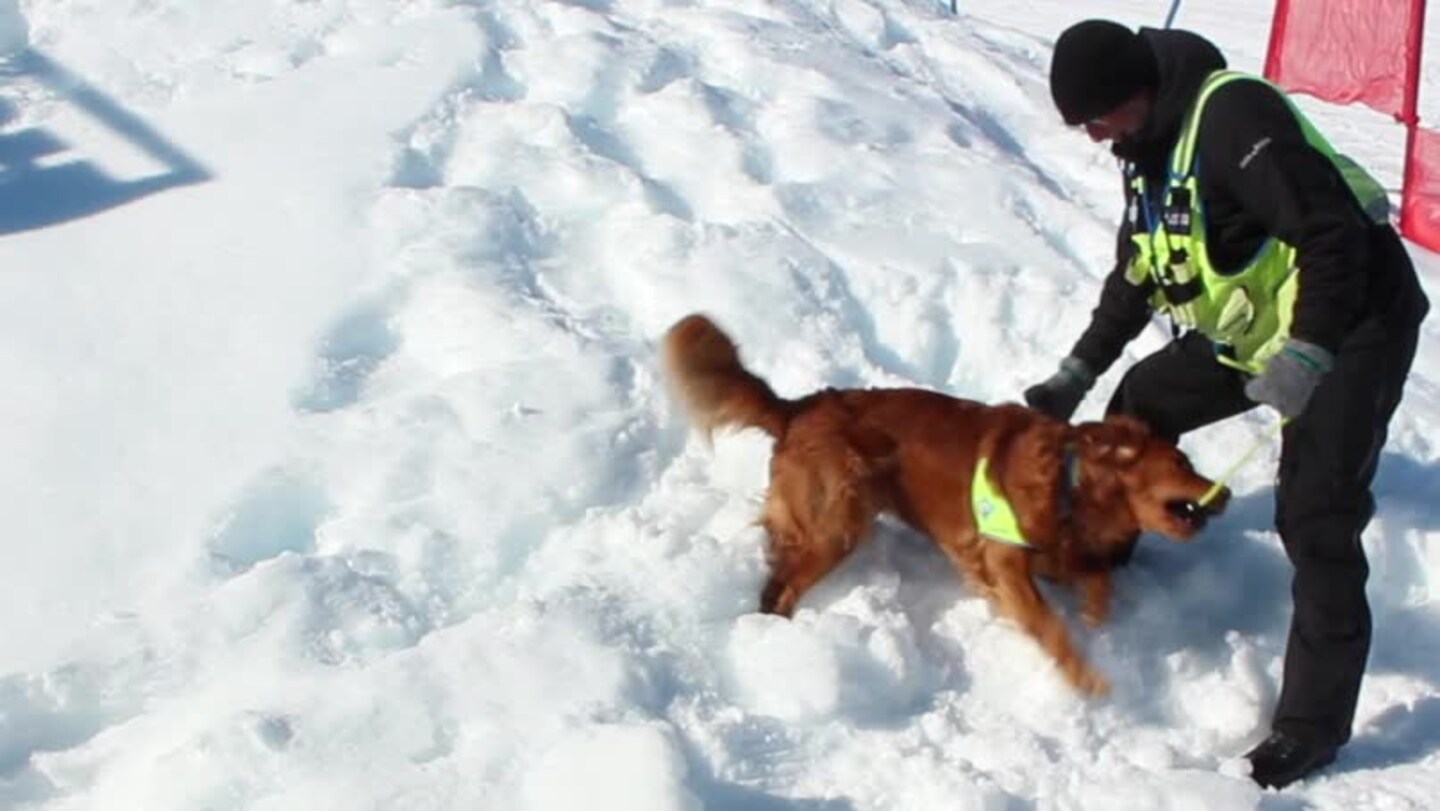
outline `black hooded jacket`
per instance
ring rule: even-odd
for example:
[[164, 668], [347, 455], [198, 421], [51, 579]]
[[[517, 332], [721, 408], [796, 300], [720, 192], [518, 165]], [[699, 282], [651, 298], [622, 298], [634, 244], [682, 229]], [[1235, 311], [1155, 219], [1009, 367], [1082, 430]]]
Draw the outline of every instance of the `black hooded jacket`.
[[[1309, 145], [1286, 100], [1267, 84], [1241, 80], [1218, 87], [1207, 102], [1197, 135], [1195, 171], [1205, 212], [1207, 248], [1218, 272], [1241, 271], [1271, 235], [1297, 248], [1301, 287], [1290, 334], [1335, 352], [1352, 327], [1370, 315], [1383, 314], [1409, 326], [1420, 321], [1428, 307], [1411, 263], [1392, 227], [1371, 223], [1329, 158]], [[1117, 157], [1145, 176], [1150, 191], [1163, 193], [1169, 161], [1184, 119], [1208, 74], [1227, 66], [1218, 48], [1203, 38], [1187, 31], [1140, 29], [1155, 56], [1160, 78], [1152, 114], [1139, 133], [1112, 146]], [[1098, 375], [1106, 370], [1150, 320], [1149, 288], [1131, 284], [1123, 277], [1133, 251], [1129, 218], [1119, 229], [1116, 266], [1106, 280], [1099, 305], [1072, 353]], [[1127, 183], [1127, 212], [1132, 204]]]

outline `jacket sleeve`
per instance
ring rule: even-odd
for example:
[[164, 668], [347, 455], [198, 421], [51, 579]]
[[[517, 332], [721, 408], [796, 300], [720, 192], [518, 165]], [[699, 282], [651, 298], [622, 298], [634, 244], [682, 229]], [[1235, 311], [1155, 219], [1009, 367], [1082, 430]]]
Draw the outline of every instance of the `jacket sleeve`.
[[1092, 313], [1091, 321], [1071, 351], [1071, 356], [1081, 360], [1096, 377], [1104, 373], [1117, 360], [1127, 344], [1137, 336], [1149, 322], [1151, 314], [1149, 298], [1153, 285], [1147, 280], [1145, 284], [1137, 285], [1127, 280], [1126, 275], [1134, 249], [1130, 239], [1132, 227], [1128, 219], [1122, 223], [1117, 235], [1116, 264], [1105, 280], [1099, 301]]
[[1302, 128], [1284, 98], [1271, 87], [1258, 81], [1235, 81], [1217, 90], [1208, 105], [1197, 143], [1198, 170], [1204, 183], [1228, 196], [1262, 231], [1296, 247], [1300, 281], [1291, 334], [1335, 352], [1363, 309], [1369, 248], [1368, 223], [1352, 193], [1331, 161], [1306, 141]]

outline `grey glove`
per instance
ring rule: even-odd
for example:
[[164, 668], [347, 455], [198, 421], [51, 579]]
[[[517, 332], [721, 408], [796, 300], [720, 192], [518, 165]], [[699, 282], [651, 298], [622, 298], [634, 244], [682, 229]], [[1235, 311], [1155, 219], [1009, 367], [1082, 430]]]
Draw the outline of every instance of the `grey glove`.
[[1329, 351], [1315, 344], [1293, 338], [1287, 340], [1280, 352], [1271, 358], [1263, 372], [1245, 385], [1245, 393], [1253, 401], [1273, 407], [1285, 418], [1295, 417], [1303, 411], [1321, 377], [1333, 367], [1334, 357]]
[[1095, 377], [1085, 363], [1074, 357], [1067, 357], [1061, 362], [1059, 370], [1048, 379], [1025, 390], [1023, 394], [1025, 401], [1030, 407], [1061, 420], [1069, 419], [1095, 382]]

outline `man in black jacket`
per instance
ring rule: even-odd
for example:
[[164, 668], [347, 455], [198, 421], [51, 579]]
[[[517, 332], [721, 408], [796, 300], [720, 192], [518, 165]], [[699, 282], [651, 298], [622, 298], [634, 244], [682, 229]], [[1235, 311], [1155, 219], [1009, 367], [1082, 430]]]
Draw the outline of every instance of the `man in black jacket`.
[[1191, 32], [1129, 28], [1093, 19], [1072, 26], [1057, 40], [1050, 77], [1053, 99], [1067, 124], [1082, 126], [1093, 141], [1109, 141], [1125, 172], [1127, 213], [1118, 236], [1117, 258], [1088, 327], [1052, 377], [1024, 392], [1030, 406], [1068, 420], [1096, 379], [1111, 366], [1159, 308], [1171, 315], [1177, 338], [1127, 371], [1107, 409], [1138, 416], [1169, 438], [1265, 404], [1286, 420], [1276, 495], [1275, 521], [1293, 569], [1293, 610], [1280, 695], [1269, 737], [1247, 754], [1256, 783], [1280, 788], [1331, 762], [1349, 738], [1371, 638], [1371, 619], [1365, 591], [1368, 568], [1360, 537], [1375, 508], [1370, 489], [1391, 416], [1399, 403], [1428, 303], [1400, 238], [1374, 207], [1385, 195], [1362, 194], [1340, 158], [1279, 90], [1253, 77], [1218, 80], [1227, 63], [1213, 44]]

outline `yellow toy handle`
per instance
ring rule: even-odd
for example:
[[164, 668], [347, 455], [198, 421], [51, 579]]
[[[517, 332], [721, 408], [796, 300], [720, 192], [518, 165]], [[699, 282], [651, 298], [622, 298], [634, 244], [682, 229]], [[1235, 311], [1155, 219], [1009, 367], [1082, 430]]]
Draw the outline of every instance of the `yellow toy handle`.
[[1284, 426], [1290, 422], [1291, 418], [1285, 417], [1280, 420], [1273, 427], [1258, 438], [1240, 459], [1229, 468], [1200, 499], [1197, 503], [1202, 507], [1208, 506], [1225, 486], [1229, 479], [1235, 475], [1269, 440], [1280, 433]]

